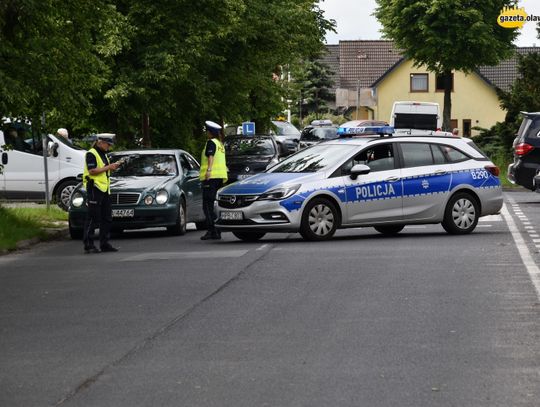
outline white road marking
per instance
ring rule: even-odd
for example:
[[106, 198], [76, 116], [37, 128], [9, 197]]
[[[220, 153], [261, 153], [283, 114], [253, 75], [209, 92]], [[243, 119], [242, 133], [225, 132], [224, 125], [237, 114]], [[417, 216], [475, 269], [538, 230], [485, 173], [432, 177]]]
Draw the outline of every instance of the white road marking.
[[262, 245], [258, 248], [255, 250], [259, 251], [264, 250], [268, 245], [269, 244], [264, 244]]
[[424, 225], [408, 225], [406, 226], [405, 227], [405, 228], [410, 229], [425, 229], [428, 227]]
[[481, 224], [477, 225], [477, 228], [489, 228], [494, 226], [489, 224], [487, 225], [479, 225]]
[[540, 300], [540, 270], [533, 259], [525, 241], [522, 237], [520, 232], [507, 209], [506, 205], [504, 204], [501, 212], [506, 223], [510, 231], [519, 253], [525, 267], [536, 290], [537, 296]]
[[225, 258], [240, 257], [246, 254], [249, 250], [229, 250], [225, 251], [221, 250], [222, 251], [204, 251], [182, 252], [161, 252], [140, 254], [124, 258], [122, 261], [136, 261], [159, 260], [191, 259], [201, 259], [201, 260], [217, 258]]
[[503, 220], [501, 216], [502, 215], [489, 215], [487, 216], [481, 217], [479, 220], [479, 222], [490, 222], [501, 221]]

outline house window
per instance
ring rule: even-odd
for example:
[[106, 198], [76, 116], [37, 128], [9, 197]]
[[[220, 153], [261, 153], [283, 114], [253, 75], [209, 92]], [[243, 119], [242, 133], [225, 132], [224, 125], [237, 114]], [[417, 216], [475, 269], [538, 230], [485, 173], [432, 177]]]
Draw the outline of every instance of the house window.
[[[445, 88], [444, 83], [444, 76], [442, 75], [436, 75], [436, 91], [443, 92], [444, 92]], [[453, 93], [454, 89], [454, 76], [452, 72], [451, 77], [451, 90]]]
[[471, 137], [471, 119], [464, 119], [463, 122], [463, 136], [467, 137]]
[[410, 92], [428, 92], [428, 74], [411, 74], [410, 77]]

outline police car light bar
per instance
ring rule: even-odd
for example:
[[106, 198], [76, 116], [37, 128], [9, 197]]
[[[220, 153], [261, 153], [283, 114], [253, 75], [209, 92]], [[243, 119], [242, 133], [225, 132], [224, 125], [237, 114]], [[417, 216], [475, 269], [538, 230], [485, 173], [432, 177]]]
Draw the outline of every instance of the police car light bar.
[[371, 135], [390, 136], [394, 133], [394, 127], [390, 126], [362, 126], [360, 127], [338, 127], [337, 133], [339, 137], [351, 137], [357, 135]]

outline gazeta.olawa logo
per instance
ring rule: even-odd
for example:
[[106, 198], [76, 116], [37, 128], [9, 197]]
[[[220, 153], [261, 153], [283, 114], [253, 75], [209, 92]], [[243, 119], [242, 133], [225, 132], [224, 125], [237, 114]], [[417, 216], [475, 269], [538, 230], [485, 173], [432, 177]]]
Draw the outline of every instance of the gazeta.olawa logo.
[[523, 7], [519, 8], [518, 9], [517, 5], [512, 7], [504, 7], [501, 11], [497, 19], [497, 23], [502, 27], [507, 28], [522, 28], [525, 23], [531, 21], [536, 22], [540, 21], [540, 16], [532, 15], [528, 15], [525, 11]]

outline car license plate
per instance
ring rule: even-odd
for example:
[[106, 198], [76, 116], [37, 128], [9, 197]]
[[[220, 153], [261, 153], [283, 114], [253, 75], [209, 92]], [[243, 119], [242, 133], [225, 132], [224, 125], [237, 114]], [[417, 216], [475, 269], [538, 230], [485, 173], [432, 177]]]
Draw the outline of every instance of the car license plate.
[[115, 218], [123, 218], [134, 217], [134, 209], [113, 209], [112, 212], [112, 217]]
[[243, 212], [239, 211], [221, 211], [220, 214], [220, 219], [225, 220], [242, 220], [243, 218]]
[[242, 180], [250, 177], [254, 175], [252, 174], [239, 174], [238, 176], [238, 180]]

